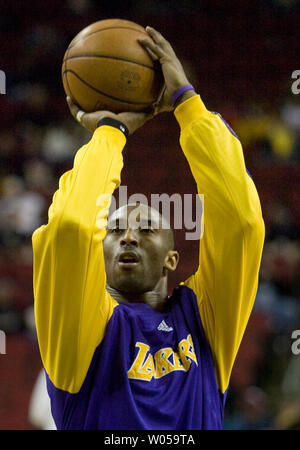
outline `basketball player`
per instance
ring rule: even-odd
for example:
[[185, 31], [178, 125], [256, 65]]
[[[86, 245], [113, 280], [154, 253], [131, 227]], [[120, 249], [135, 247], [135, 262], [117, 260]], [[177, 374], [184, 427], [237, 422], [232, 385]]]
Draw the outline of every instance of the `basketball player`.
[[[68, 100], [71, 112], [93, 135], [90, 141], [76, 153], [73, 169], [62, 175], [49, 212], [49, 221], [33, 233], [35, 311], [38, 337], [55, 422], [58, 429], [154, 429], [158, 430], [221, 429], [225, 400], [232, 368], [255, 298], [264, 237], [264, 227], [258, 195], [253, 182], [246, 170], [241, 145], [237, 137], [219, 115], [208, 111], [200, 97], [189, 84], [183, 69], [171, 46], [159, 32], [147, 26], [147, 32], [154, 42], [144, 39], [139, 42], [154, 57], [159, 59], [165, 79], [165, 89], [153, 113], [113, 113], [105, 111], [84, 113]], [[200, 192], [204, 195], [204, 233], [200, 243], [199, 269], [167, 297], [167, 273], [176, 269], [179, 254], [174, 248], [172, 230], [163, 226], [164, 220], [157, 211], [142, 205], [128, 205], [116, 210], [108, 220], [109, 201], [101, 201], [104, 193], [108, 199], [119, 185], [123, 165], [122, 152], [128, 137], [154, 115], [166, 110], [173, 111], [181, 129], [180, 143]]]

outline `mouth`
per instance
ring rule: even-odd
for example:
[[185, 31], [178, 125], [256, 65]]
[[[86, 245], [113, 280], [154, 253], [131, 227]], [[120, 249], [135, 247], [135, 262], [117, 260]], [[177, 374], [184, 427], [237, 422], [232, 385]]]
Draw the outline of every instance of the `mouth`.
[[139, 256], [134, 252], [124, 252], [119, 255], [118, 262], [119, 266], [125, 268], [131, 268], [137, 266], [139, 263]]

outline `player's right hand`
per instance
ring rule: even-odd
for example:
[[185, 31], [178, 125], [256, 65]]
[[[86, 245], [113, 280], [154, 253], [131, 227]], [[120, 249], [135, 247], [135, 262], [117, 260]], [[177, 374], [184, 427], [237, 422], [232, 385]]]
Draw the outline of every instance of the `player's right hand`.
[[[98, 122], [105, 117], [109, 117], [119, 121], [123, 123], [128, 129], [130, 135], [134, 133], [140, 127], [154, 116], [154, 110], [147, 112], [123, 112], [118, 114], [108, 111], [82, 112], [84, 113], [81, 117], [79, 123], [90, 132], [94, 132], [97, 127]], [[78, 122], [78, 112], [82, 110], [72, 101], [70, 97], [66, 98], [71, 114]]]

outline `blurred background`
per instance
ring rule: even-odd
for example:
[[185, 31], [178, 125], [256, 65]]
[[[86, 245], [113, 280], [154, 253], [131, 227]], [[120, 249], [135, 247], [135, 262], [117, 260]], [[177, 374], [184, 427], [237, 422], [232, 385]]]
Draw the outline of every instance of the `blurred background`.
[[[292, 93], [292, 73], [300, 68], [300, 4], [298, 0], [233, 1], [151, 0], [118, 2], [111, 0], [52, 0], [48, 2], [15, 0], [0, 3], [0, 69], [6, 73], [6, 95], [0, 95], [0, 327], [6, 334], [6, 354], [0, 354], [0, 429], [52, 429], [43, 381], [40, 377], [42, 366], [37, 345], [33, 313], [31, 233], [40, 225], [47, 222], [47, 211], [61, 175], [72, 167], [75, 151], [91, 138], [70, 116], [65, 101], [60, 72], [64, 53], [71, 39], [88, 24], [105, 18], [121, 18], [156, 27], [171, 42], [192, 82], [210, 110], [219, 112], [237, 133], [243, 145], [247, 169], [251, 173], [260, 197], [267, 233], [260, 273], [260, 281], [254, 308], [234, 366], [225, 413], [225, 429], [300, 429], [300, 356], [292, 352], [292, 332], [300, 327], [300, 96]], [[155, 118], [128, 141], [121, 184], [128, 187], [128, 193], [196, 193], [196, 186], [179, 145], [179, 128], [171, 113]], [[177, 272], [171, 279], [170, 289], [196, 270], [198, 258], [198, 241], [186, 241], [184, 231], [176, 231], [176, 243], [181, 255], [181, 261]]]

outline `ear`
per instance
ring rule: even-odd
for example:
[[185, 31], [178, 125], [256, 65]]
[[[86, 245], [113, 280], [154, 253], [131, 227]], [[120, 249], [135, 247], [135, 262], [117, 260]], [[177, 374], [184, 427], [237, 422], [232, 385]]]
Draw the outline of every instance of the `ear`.
[[173, 250], [169, 250], [166, 256], [164, 264], [164, 268], [171, 271], [175, 271], [177, 267], [179, 260], [179, 254], [177, 251]]

